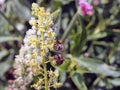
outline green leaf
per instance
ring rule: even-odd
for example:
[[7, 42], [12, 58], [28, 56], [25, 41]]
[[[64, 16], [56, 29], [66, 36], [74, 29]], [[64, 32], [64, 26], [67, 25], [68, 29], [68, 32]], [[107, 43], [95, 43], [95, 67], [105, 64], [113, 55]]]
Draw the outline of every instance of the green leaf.
[[71, 31], [73, 26], [74, 26], [75, 22], [77, 19], [79, 15], [77, 11], [72, 18], [72, 19], [69, 24], [64, 33], [62, 37], [62, 42], [65, 42], [66, 39], [69, 35]]
[[63, 64], [57, 68], [62, 71], [67, 71], [69, 68], [71, 61], [69, 60], [65, 60]]
[[4, 50], [0, 52], [0, 59], [1, 59], [8, 54], [8, 51], [6, 50]]
[[54, 22], [58, 17], [61, 11], [59, 8], [58, 10], [54, 11], [51, 15], [51, 16], [53, 19]]
[[63, 5], [68, 4], [72, 1], [75, 1], [73, 0], [56, 0], [54, 1], [61, 2]]
[[80, 30], [82, 30], [82, 31], [79, 35], [78, 33], [78, 37], [76, 36], [77, 41], [75, 43], [74, 47], [72, 48], [73, 50], [72, 51], [74, 55], [74, 53], [78, 55], [81, 53], [81, 52], [86, 42], [87, 37], [87, 33], [84, 25], [81, 17], [80, 18], [80, 22], [81, 26], [80, 24]]
[[87, 90], [87, 88], [84, 82], [83, 77], [83, 76], [76, 72], [72, 73], [71, 72], [71, 76], [72, 80], [79, 90]]
[[0, 64], [0, 78], [2, 78], [4, 74], [11, 66], [11, 60], [6, 60], [8, 61], [5, 61], [1, 63]]
[[101, 3], [104, 4], [110, 3], [109, 2], [109, 0], [101, 0]]
[[109, 66], [106, 64], [98, 60], [90, 58], [85, 58], [82, 57], [78, 58], [74, 58], [77, 62], [79, 66], [82, 66], [88, 69], [90, 72], [100, 74], [104, 76], [106, 76], [119, 77], [120, 75], [120, 71], [115, 71], [117, 70], [111, 69], [114, 67]]
[[59, 79], [61, 83], [64, 83], [67, 77], [66, 74], [66, 72], [64, 72], [60, 71], [60, 74]]
[[116, 86], [120, 86], [120, 78], [116, 78], [114, 79], [108, 79], [108, 80], [112, 85]]
[[0, 43], [6, 42], [9, 41], [19, 40], [21, 39], [17, 37], [7, 36], [0, 36]]
[[0, 90], [5, 90], [5, 86], [4, 85], [3, 86], [1, 82], [0, 85]]
[[89, 35], [88, 34], [87, 40], [95, 40], [106, 37], [108, 35], [107, 32], [100, 32], [100, 33]]
[[12, 65], [13, 61], [13, 57], [15, 53], [14, 50], [11, 49], [10, 52], [10, 54], [7, 58], [6, 56], [6, 60], [3, 61], [5, 62], [1, 62], [0, 65], [0, 78], [4, 78], [4, 75], [9, 69]]
[[25, 6], [20, 3], [19, 0], [13, 0], [14, 2], [14, 4], [12, 8], [15, 15], [19, 17], [19, 18], [25, 20], [23, 19], [28, 20], [29, 20], [29, 19], [31, 16], [30, 10]]
[[81, 74], [88, 73], [89, 72], [88, 69], [87, 69], [84, 67], [80, 66], [76, 66], [76, 72], [80, 73]]

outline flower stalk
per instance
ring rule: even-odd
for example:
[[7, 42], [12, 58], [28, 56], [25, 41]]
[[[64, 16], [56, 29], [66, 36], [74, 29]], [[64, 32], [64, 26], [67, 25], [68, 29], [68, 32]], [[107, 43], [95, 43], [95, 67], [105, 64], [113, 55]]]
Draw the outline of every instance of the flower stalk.
[[74, 25], [76, 20], [79, 15], [78, 10], [73, 17], [70, 23], [65, 31], [65, 33], [64, 33], [62, 38], [62, 42], [65, 42], [66, 39], [70, 33], [72, 29], [73, 25]]
[[47, 63], [45, 63], [45, 58], [43, 62], [44, 66], [44, 73], [45, 85], [45, 90], [48, 90], [49, 86], [48, 88], [49, 84], [48, 86], [48, 80], [47, 67]]
[[[37, 90], [45, 89], [46, 90], [50, 90], [51, 87], [57, 88], [61, 86], [62, 84], [57, 82], [59, 74], [54, 71], [53, 71], [48, 68], [47, 67], [48, 62], [55, 62], [56, 65], [60, 65], [62, 64], [64, 60], [62, 55], [56, 55], [59, 56], [57, 59], [53, 59], [56, 54], [52, 56], [50, 52], [55, 51], [56, 47], [55, 49], [54, 46], [56, 42], [56, 38], [54, 30], [54, 21], [59, 12], [59, 11], [54, 12], [56, 13], [50, 14], [50, 13], [45, 11], [44, 7], [39, 7], [37, 4], [33, 3], [32, 6], [32, 14], [33, 16], [30, 21], [29, 19], [29, 24], [33, 27], [27, 31], [24, 40], [23, 40], [24, 42], [20, 50], [19, 55], [16, 56], [15, 61], [15, 66], [14, 64], [15, 69], [16, 79], [13, 81], [16, 81], [16, 83], [14, 83], [9, 87], [13, 90], [19, 89], [22, 90], [27, 90], [27, 86], [32, 82], [34, 82], [29, 86]], [[63, 47], [61, 43], [57, 43], [55, 46], [59, 48], [56, 50], [60, 51], [61, 49], [61, 47]], [[37, 80], [34, 78], [38, 78]], [[58, 63], [59, 62], [61, 63]]]

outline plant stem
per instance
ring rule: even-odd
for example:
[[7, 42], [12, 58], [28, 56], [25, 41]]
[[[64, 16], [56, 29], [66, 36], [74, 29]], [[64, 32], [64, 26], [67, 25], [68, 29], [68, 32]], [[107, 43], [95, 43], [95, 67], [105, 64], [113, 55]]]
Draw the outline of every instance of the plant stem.
[[[44, 81], [45, 81], [45, 87], [44, 88], [45, 88], [45, 90], [48, 90], [48, 75], [47, 75], [47, 64], [46, 61], [47, 59], [46, 58], [47, 56], [45, 56], [43, 51], [43, 54], [42, 54], [44, 58], [43, 58], [43, 65], [45, 65], [43, 66], [44, 67]], [[41, 37], [42, 37], [42, 43], [44, 43], [44, 32], [42, 32]], [[44, 50], [43, 50], [44, 51]]]
[[77, 11], [76, 13], [73, 17], [69, 25], [68, 26], [67, 30], [66, 28], [64, 35], [63, 33], [62, 42], [64, 42], [65, 41], [69, 34], [72, 29], [73, 26], [79, 14], [78, 13]]
[[99, 76], [93, 83], [93, 85], [88, 89], [93, 90], [96, 85], [103, 79], [103, 76]]
[[45, 90], [48, 90], [48, 82], [47, 69], [47, 63], [45, 63], [45, 59], [43, 60], [44, 68], [44, 73], [45, 85]]

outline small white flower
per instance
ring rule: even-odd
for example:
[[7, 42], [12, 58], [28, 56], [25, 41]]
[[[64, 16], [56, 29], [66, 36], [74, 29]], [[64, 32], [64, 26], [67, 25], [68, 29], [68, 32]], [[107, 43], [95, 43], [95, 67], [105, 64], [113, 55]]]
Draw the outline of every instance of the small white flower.
[[41, 35], [41, 32], [39, 31], [37, 31], [37, 35]]
[[44, 33], [44, 37], [45, 39], [49, 36], [48, 35], [47, 33]]
[[26, 59], [30, 60], [31, 58], [31, 54], [26, 54], [25, 57]]
[[35, 20], [35, 17], [31, 17], [30, 21], [31, 20]]
[[37, 56], [36, 60], [39, 62], [41, 59], [42, 61], [42, 57], [41, 56]]
[[36, 47], [35, 47], [32, 52], [34, 53], [39, 51], [40, 50]]
[[27, 52], [30, 48], [27, 44], [24, 44], [24, 48]]
[[32, 29], [36, 30], [36, 27], [34, 26], [32, 26]]
[[48, 32], [53, 32], [53, 29], [51, 28], [49, 28]]
[[30, 45], [30, 49], [33, 50], [35, 47], [36, 49], [36, 46]]
[[29, 38], [25, 37], [23, 41], [25, 45], [26, 44], [29, 44]]
[[35, 29], [29, 29], [26, 33], [27, 36], [32, 35], [33, 35], [37, 32], [36, 31]]

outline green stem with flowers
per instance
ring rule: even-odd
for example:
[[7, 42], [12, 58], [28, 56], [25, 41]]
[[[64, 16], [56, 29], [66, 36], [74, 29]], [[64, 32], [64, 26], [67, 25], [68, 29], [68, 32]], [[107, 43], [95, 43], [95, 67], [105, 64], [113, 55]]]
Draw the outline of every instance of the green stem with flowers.
[[[44, 59], [43, 57], [43, 62], [44, 72], [44, 76], [45, 88], [44, 86], [45, 90], [48, 90], [49, 86], [48, 88], [48, 81], [47, 68], [46, 57], [43, 52]], [[42, 37], [41, 35], [42, 39], [42, 43], [44, 43], [44, 32], [42, 32]], [[44, 51], [44, 48], [43, 49]]]

